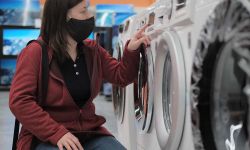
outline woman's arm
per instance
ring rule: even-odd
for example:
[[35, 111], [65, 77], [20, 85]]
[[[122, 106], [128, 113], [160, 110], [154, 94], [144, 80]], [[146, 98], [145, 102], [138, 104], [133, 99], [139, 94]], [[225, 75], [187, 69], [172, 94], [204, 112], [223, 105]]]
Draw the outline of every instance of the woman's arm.
[[24, 128], [28, 130], [34, 135], [38, 138], [43, 141], [48, 141], [55, 145], [56, 145], [58, 140], [69, 131], [63, 126], [59, 124], [51, 118], [49, 114], [46, 112], [37, 104], [38, 100], [38, 83], [41, 63], [41, 54], [42, 50], [40, 46], [36, 43], [32, 43], [24, 49], [18, 57], [16, 71], [12, 84], [10, 92], [9, 105], [12, 112], [15, 116], [20, 122]]
[[103, 77], [106, 80], [111, 83], [122, 86], [123, 87], [131, 83], [136, 78], [139, 67], [139, 62], [140, 54], [139, 50], [137, 51], [128, 50], [127, 46], [129, 42], [129, 40], [126, 44], [123, 54], [123, 56], [120, 62], [118, 61], [109, 54], [105, 49], [101, 48], [102, 67]]
[[146, 25], [133, 36], [130, 41], [127, 42], [123, 53], [123, 56], [120, 62], [119, 62], [114, 58], [110, 56], [108, 52], [104, 49], [100, 48], [101, 53], [103, 76], [107, 81], [124, 87], [132, 82], [133, 82], [137, 75], [139, 67], [140, 52], [138, 50], [141, 44], [143, 44], [147, 47], [150, 43], [150, 39], [144, 33], [144, 32], [147, 27], [147, 25]]

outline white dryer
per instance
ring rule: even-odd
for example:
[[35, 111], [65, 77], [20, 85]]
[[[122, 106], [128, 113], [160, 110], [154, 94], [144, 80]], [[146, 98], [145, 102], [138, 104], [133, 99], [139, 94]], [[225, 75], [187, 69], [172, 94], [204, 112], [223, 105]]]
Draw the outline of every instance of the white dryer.
[[[203, 25], [207, 19], [209, 14], [220, 0], [198, 1], [183, 0], [185, 1], [175, 1], [173, 2], [172, 15], [169, 21], [164, 23], [166, 23], [165, 27], [170, 27], [166, 30], [162, 30], [162, 34], [159, 38], [158, 47], [160, 47], [156, 54], [155, 85], [155, 107], [156, 129], [159, 143], [162, 149], [178, 149], [182, 150], [191, 149], [189, 150], [202, 148], [202, 143], [199, 138], [199, 134], [192, 130], [192, 116], [190, 96], [191, 87], [190, 85], [191, 81], [192, 63], [195, 51], [194, 46], [197, 43], [199, 34]], [[181, 2], [182, 5], [175, 5]]]
[[192, 123], [192, 115], [193, 115], [191, 102], [190, 98], [191, 84], [192, 65], [195, 51], [196, 44], [198, 40], [199, 34], [209, 15], [213, 10], [220, 0], [200, 0], [195, 2], [194, 7], [194, 12], [192, 18], [192, 24], [183, 27], [179, 26], [174, 27], [177, 32], [179, 38], [183, 49], [185, 64], [186, 73], [185, 77], [186, 81], [185, 104], [185, 113], [184, 126], [182, 135], [181, 142], [178, 149], [181, 150], [187, 150], [185, 149], [193, 150], [197, 149], [198, 150], [203, 150], [201, 142], [199, 138], [199, 133], [194, 133], [192, 129], [193, 128]]
[[185, 96], [186, 87], [185, 68], [183, 50], [178, 36], [176, 33], [176, 31], [168, 29], [169, 30], [163, 30], [161, 35], [157, 39], [155, 47], [157, 51], [156, 58], [155, 81], [155, 100], [154, 98], [155, 103], [154, 107], [155, 113], [155, 122], [158, 140], [162, 150], [174, 150], [178, 149], [182, 136], [185, 117]]
[[[141, 46], [140, 49], [140, 62], [138, 76], [137, 80], [135, 81], [133, 85], [134, 107], [134, 117], [136, 125], [137, 130], [136, 134], [137, 140], [137, 145], [136, 150], [150, 150], [154, 149], [156, 150], [160, 149], [159, 145], [157, 141], [153, 115], [154, 111], [153, 109], [154, 89], [154, 78], [155, 52], [149, 46], [148, 48]], [[149, 30], [154, 32], [154, 27], [157, 20], [155, 19], [158, 14], [155, 14], [155, 10], [157, 3], [148, 8], [144, 12], [137, 15], [138, 21], [137, 25], [138, 25], [137, 29], [141, 28], [146, 24], [150, 24]]]
[[[177, 31], [170, 26], [178, 27], [181, 26], [186, 29], [192, 22], [192, 13], [194, 9], [194, 1], [191, 0], [187, 1], [166, 1], [159, 1], [155, 4], [156, 8], [153, 10], [156, 19], [152, 19], [152, 13], [150, 12], [143, 18], [149, 18], [149, 24], [152, 24], [152, 20], [154, 20], [154, 25], [149, 27], [146, 33], [151, 39], [151, 47], [147, 49], [145, 54], [142, 54], [139, 75], [141, 79], [138, 81], [139, 89], [135, 88], [135, 95], [140, 95], [135, 97], [136, 115], [138, 131], [141, 133], [137, 135], [138, 146], [137, 149], [167, 149], [174, 150], [178, 149], [182, 137], [185, 117], [186, 89], [186, 77], [185, 59], [183, 49], [186, 43], [182, 43]], [[191, 28], [184, 32], [186, 33], [190, 32]], [[154, 137], [156, 133], [157, 139]], [[180, 36], [184, 36], [184, 34], [180, 35]], [[143, 66], [146, 66], [143, 70]]]
[[[207, 20], [200, 33], [200, 36], [196, 47], [192, 71], [192, 76], [191, 85], [192, 83], [191, 94], [190, 114], [189, 122], [191, 125], [188, 130], [192, 129], [193, 140], [195, 149], [216, 150], [249, 150], [249, 141], [247, 134], [248, 127], [247, 122], [248, 98], [249, 94], [250, 93], [243, 89], [248, 89], [249, 83], [250, 33], [250, 12], [243, 1], [239, 0], [225, 0], [217, 5], [213, 12]], [[182, 150], [187, 149], [188, 143], [193, 142], [184, 139]]]
[[[147, 149], [149, 150], [154, 149], [160, 149], [157, 140], [154, 125], [152, 125], [153, 106], [153, 83], [154, 75], [155, 53], [149, 49], [145, 50], [145, 47], [141, 47], [140, 64], [140, 69], [138, 73], [138, 79], [134, 83], [129, 85], [124, 89], [118, 87], [114, 87], [113, 94], [114, 106], [118, 122], [118, 137], [121, 142], [130, 150]], [[154, 11], [155, 7], [159, 4], [156, 3], [131, 19], [125, 21], [123, 31], [126, 30], [126, 26], [129, 24], [128, 32], [120, 34], [121, 43], [118, 49], [122, 49], [122, 43], [127, 40], [141, 28], [148, 23], [153, 23], [154, 25], [156, 15]], [[117, 51], [113, 57], [118, 58], [122, 55], [120, 51]], [[125, 96], [121, 93], [125, 92]], [[124, 101], [121, 99], [125, 99]]]
[[160, 147], [164, 150], [177, 150], [182, 140], [182, 136], [184, 131], [184, 127], [186, 111], [186, 105], [187, 77], [187, 68], [186, 64], [192, 61], [190, 57], [186, 55], [190, 50], [190, 43], [189, 38], [193, 21], [195, 1], [191, 0], [174, 0], [170, 1], [166, 1], [164, 2], [172, 4], [171, 10], [171, 14], [169, 15], [168, 19], [164, 19], [162, 28], [159, 28], [159, 34], [155, 41], [155, 46], [154, 48], [156, 52], [155, 83], [154, 87], [155, 89], [154, 105], [155, 115], [154, 113], [157, 136]]
[[[129, 150], [135, 150], [136, 148], [136, 135], [135, 137], [136, 130], [134, 116], [133, 111], [134, 113], [133, 96], [133, 92], [132, 85], [128, 85], [128, 86], [123, 88], [115, 85], [113, 85], [112, 93], [112, 97], [114, 109], [115, 114], [117, 118], [118, 138], [121, 143]], [[135, 29], [133, 27], [136, 25], [134, 24], [135, 20], [134, 16], [133, 16], [126, 20], [125, 20], [120, 29], [119, 40], [117, 47], [113, 53], [113, 57], [120, 61], [123, 54], [123, 51], [126, 43], [129, 38], [130, 38], [131, 34]]]

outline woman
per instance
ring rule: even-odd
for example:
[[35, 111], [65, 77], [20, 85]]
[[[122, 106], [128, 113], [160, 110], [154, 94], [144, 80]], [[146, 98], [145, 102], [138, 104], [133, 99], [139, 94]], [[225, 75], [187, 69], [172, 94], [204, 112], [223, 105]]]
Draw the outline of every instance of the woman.
[[[32, 43], [23, 50], [19, 56], [15, 76], [12, 83], [9, 105], [12, 112], [21, 123], [22, 127], [17, 144], [17, 150], [24, 150], [34, 149], [39, 150], [48, 150], [61, 149], [73, 150], [92, 149], [113, 150], [126, 149], [102, 126], [105, 122], [104, 117], [95, 114], [95, 107], [92, 101], [98, 94], [103, 79], [118, 85], [125, 86], [134, 80], [138, 71], [139, 55], [138, 47], [142, 44], [149, 45], [149, 38], [143, 34], [145, 27], [134, 36], [126, 45], [122, 61], [118, 62], [109, 55], [106, 50], [99, 46], [93, 41], [86, 39], [92, 31], [94, 26], [94, 19], [87, 9], [87, 2], [84, 0], [46, 0], [43, 16], [40, 40], [43, 40], [48, 46], [49, 63], [50, 67], [47, 98], [42, 100], [43, 102], [42, 107], [36, 103], [39, 98], [41, 82], [41, 48], [37, 43]], [[34, 140], [36, 144], [35, 149], [30, 146], [34, 144]]]

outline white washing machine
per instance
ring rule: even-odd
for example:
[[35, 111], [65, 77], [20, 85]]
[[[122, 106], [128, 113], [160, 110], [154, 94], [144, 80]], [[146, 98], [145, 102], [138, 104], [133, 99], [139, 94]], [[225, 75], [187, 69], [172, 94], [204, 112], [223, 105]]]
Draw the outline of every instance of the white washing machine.
[[193, 22], [194, 11], [195, 1], [191, 0], [175, 0], [171, 1], [164, 1], [172, 4], [171, 11], [171, 15], [169, 15], [168, 19], [165, 18], [163, 22], [164, 24], [162, 28], [159, 28], [159, 33], [161, 33], [155, 41], [156, 60], [155, 79], [155, 94], [154, 98], [155, 106], [154, 108], [155, 112], [154, 116], [158, 141], [161, 149], [166, 150], [178, 150], [181, 142], [184, 129], [185, 118], [186, 108], [187, 74], [187, 64], [190, 63], [192, 58], [189, 57], [190, 49], [190, 34], [192, 30], [191, 26]]
[[[146, 49], [146, 53], [142, 55], [139, 75], [141, 79], [138, 82], [139, 88], [135, 87], [135, 99], [137, 126], [138, 131], [137, 138], [138, 145], [137, 149], [163, 149], [174, 150], [178, 149], [180, 143], [182, 138], [185, 117], [186, 79], [185, 77], [186, 73], [184, 51], [183, 47], [187, 47], [188, 41], [188, 31], [191, 32], [190, 26], [193, 20], [192, 13], [194, 9], [194, 1], [159, 1], [155, 4], [156, 8], [153, 10], [154, 14], [153, 16], [151, 11], [143, 18], [149, 18], [148, 20], [149, 24], [155, 24], [148, 28], [146, 34], [150, 36], [151, 40], [151, 47]], [[173, 29], [172, 26], [177, 27], [179, 32], [181, 26], [186, 35], [182, 34], [178, 35], [177, 30]], [[185, 38], [181, 36], [185, 36], [187, 42], [181, 43], [180, 37]], [[191, 63], [191, 58], [188, 59]], [[155, 15], [154, 19], [151, 18]]]
[[181, 141], [178, 147], [179, 150], [186, 150], [187, 148], [191, 150], [196, 148], [194, 146], [197, 142], [199, 143], [192, 133], [191, 118], [190, 94], [191, 88], [190, 84], [191, 82], [192, 63], [195, 49], [195, 46], [198, 40], [198, 36], [203, 24], [204, 24], [209, 14], [213, 9], [218, 1], [219, 0], [202, 1], [199, 0], [192, 4], [193, 6], [193, 11], [194, 9], [191, 19], [192, 23], [186, 26], [174, 26], [174, 28], [180, 40], [180, 41], [184, 56], [185, 70], [186, 71], [185, 78], [185, 109], [184, 107], [185, 115], [184, 124], [182, 136]]
[[174, 30], [173, 31], [167, 30], [163, 30], [161, 35], [157, 39], [155, 47], [157, 51], [156, 57], [155, 80], [155, 103], [154, 107], [155, 113], [154, 113], [156, 129], [157, 133], [158, 141], [162, 149], [167, 150], [177, 150], [181, 140], [183, 130], [185, 115], [185, 95], [186, 87], [185, 68], [183, 50], [179, 38]]
[[191, 101], [190, 101], [192, 62], [194, 54], [195, 46], [198, 40], [198, 36], [201, 30], [202, 26], [205, 22], [209, 14], [219, 1], [218, 0], [202, 1], [195, 1], [186, 0], [182, 1], [174, 1], [173, 6], [171, 19], [167, 21], [165, 26], [170, 28], [161, 31], [163, 34], [159, 37], [157, 55], [156, 54], [155, 85], [155, 108], [156, 128], [158, 140], [161, 147], [161, 149], [174, 150], [178, 149], [182, 150], [191, 149], [200, 149], [201, 142], [196, 134], [193, 134], [191, 118]]
[[192, 65], [195, 51], [196, 44], [198, 40], [199, 35], [203, 25], [204, 25], [209, 15], [215, 7], [219, 2], [221, 0], [200, 0], [195, 2], [194, 7], [194, 12], [192, 17], [192, 21], [193, 23], [186, 27], [180, 27], [182, 26], [174, 27], [177, 32], [179, 38], [183, 49], [185, 64], [186, 73], [185, 77], [186, 81], [185, 112], [184, 126], [182, 135], [181, 142], [178, 149], [181, 150], [187, 150], [185, 149], [194, 150], [199, 150], [203, 149], [201, 145], [202, 145], [200, 140], [199, 137], [199, 133], [195, 132], [193, 132], [192, 127], [192, 107], [190, 98], [191, 84], [190, 85], [191, 81]]
[[[136, 137], [134, 133], [136, 133], [136, 130], [134, 116], [133, 111], [134, 113], [133, 97], [133, 93], [132, 84], [124, 88], [113, 85], [112, 94], [113, 103], [114, 109], [115, 114], [117, 118], [118, 138], [119, 141], [129, 150], [135, 150], [136, 148]], [[117, 59], [118, 61], [121, 60], [121, 59], [125, 45], [127, 41], [130, 37], [132, 32], [136, 29], [132, 28], [136, 25], [134, 24], [135, 20], [135, 17], [133, 16], [123, 22], [125, 23], [120, 27], [119, 41], [117, 47], [113, 53], [113, 57]]]
[[[147, 149], [160, 149], [154, 145], [158, 145], [157, 141], [155, 129], [151, 124], [152, 122], [153, 106], [152, 102], [153, 102], [153, 83], [154, 64], [155, 56], [154, 52], [150, 51], [144, 51], [144, 47], [141, 47], [141, 53], [140, 70], [138, 73], [138, 79], [134, 83], [129, 85], [124, 89], [114, 86], [113, 91], [113, 101], [115, 113], [117, 117], [118, 123], [118, 137], [122, 144], [130, 150]], [[119, 43], [121, 43], [118, 49], [121, 49], [122, 46], [125, 40], [126, 41], [141, 28], [148, 23], [154, 22], [155, 14], [153, 10], [154, 10], [156, 3], [131, 19], [125, 21], [123, 31], [127, 29], [129, 31], [123, 33], [119, 35], [121, 40]], [[113, 56], [119, 60], [122, 55], [120, 50], [116, 51]]]
[[[193, 141], [189, 140], [191, 136], [184, 136], [182, 150], [186, 149], [190, 144], [188, 143], [194, 143], [195, 149], [216, 150], [249, 150], [249, 140], [247, 136], [248, 124], [247, 126], [248, 94], [249, 79], [250, 37], [250, 12], [246, 5], [239, 0], [225, 0], [219, 3], [213, 12], [202, 27], [198, 41], [196, 45], [192, 71], [192, 76], [191, 81], [192, 85], [190, 93], [191, 97], [189, 111], [188, 130], [186, 131], [192, 131]], [[200, 12], [205, 10], [203, 8]], [[208, 11], [210, 9], [206, 7]], [[189, 133], [185, 135], [191, 135]]]
[[[135, 132], [137, 139], [137, 145], [136, 150], [150, 150], [154, 149], [156, 150], [160, 149], [159, 145], [157, 141], [153, 115], [154, 111], [153, 109], [154, 89], [154, 74], [155, 56], [155, 52], [149, 46], [148, 48], [141, 46], [140, 51], [140, 62], [138, 76], [137, 80], [133, 83], [134, 109], [134, 116], [137, 132]], [[158, 4], [156, 3], [148, 8], [143, 12], [137, 15], [138, 21], [137, 25], [137, 29], [141, 28], [146, 24], [151, 24], [148, 29], [154, 33], [154, 27], [157, 20], [155, 19], [158, 14], [155, 13], [155, 9]]]

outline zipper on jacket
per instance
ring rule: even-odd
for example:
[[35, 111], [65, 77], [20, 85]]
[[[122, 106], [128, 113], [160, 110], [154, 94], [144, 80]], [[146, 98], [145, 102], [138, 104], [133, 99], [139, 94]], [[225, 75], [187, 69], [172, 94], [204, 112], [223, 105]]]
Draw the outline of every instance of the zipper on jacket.
[[81, 116], [82, 118], [82, 109], [80, 107], [79, 114], [80, 112], [79, 117], [79, 128], [81, 132], [82, 130], [82, 126], [81, 125], [82, 121]]

